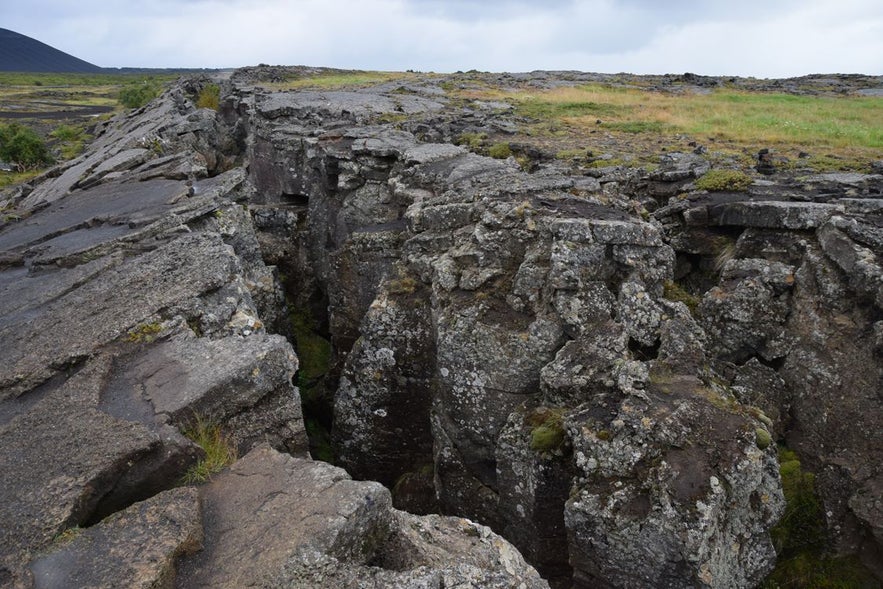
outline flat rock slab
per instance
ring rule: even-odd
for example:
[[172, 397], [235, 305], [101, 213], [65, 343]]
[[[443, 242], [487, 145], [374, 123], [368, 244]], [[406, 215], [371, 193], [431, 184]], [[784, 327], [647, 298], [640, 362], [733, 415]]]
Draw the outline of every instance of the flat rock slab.
[[444, 107], [441, 103], [416, 96], [402, 95], [393, 96], [367, 92], [330, 91], [325, 92], [302, 91], [297, 93], [279, 92], [270, 94], [263, 98], [257, 106], [259, 113], [266, 118], [271, 119], [286, 116], [300, 115], [310, 112], [323, 112], [336, 119], [350, 116], [362, 119], [369, 116], [390, 113], [415, 114], [430, 111], [438, 111]]
[[[35, 551], [42, 549], [58, 534], [67, 528], [87, 522], [103, 501], [114, 500], [117, 491], [151, 478], [143, 487], [146, 496], [158, 490], [149, 487], [155, 484], [177, 480], [195, 458], [195, 452], [188, 456], [186, 447], [165, 441], [142, 425], [117, 419], [88, 406], [88, 398], [103, 378], [104, 370], [100, 366], [93, 370], [89, 367], [28, 411], [16, 417], [0, 428], [0, 469], [4, 481], [0, 490], [0, 563], [13, 569]], [[132, 468], [138, 463], [144, 468]]]
[[205, 528], [205, 547], [203, 551], [185, 560], [180, 567], [177, 588], [235, 588], [271, 585], [290, 559], [298, 559], [301, 554], [318, 553], [356, 564], [366, 563], [389, 535], [392, 524], [391, 498], [388, 491], [378, 483], [352, 481], [343, 470], [325, 463], [295, 458], [261, 446], [245, 456], [201, 490]]
[[34, 589], [67, 589], [72, 587], [150, 589], [169, 586], [174, 578], [176, 561], [182, 555], [191, 553], [201, 548], [203, 535], [198, 491], [192, 487], [184, 487], [164, 492], [114, 515], [94, 526], [80, 531], [69, 542], [59, 541], [59, 546], [30, 564]]
[[773, 228], [795, 230], [813, 229], [823, 225], [831, 216], [844, 213], [844, 206], [835, 204], [776, 201], [762, 201], [752, 202], [744, 201], [709, 207], [709, 217], [711, 224], [763, 228]]
[[[66, 366], [87, 356], [161, 310], [169, 310], [186, 303], [202, 294], [219, 288], [228, 282], [236, 266], [235, 257], [217, 234], [191, 234], [121, 264], [116, 271], [103, 273], [82, 285], [78, 285], [40, 307], [7, 314], [0, 308], [0, 314], [5, 316], [0, 335], [0, 398], [14, 397], [51, 377]], [[26, 288], [19, 288], [22, 297], [29, 296]]]
[[169, 422], [183, 429], [200, 419], [228, 426], [240, 452], [245, 452], [266, 438], [275, 447], [293, 452], [306, 452], [307, 446], [299, 398], [290, 381], [299, 366], [291, 346], [283, 336], [256, 334], [248, 337], [232, 336], [216, 340], [182, 336], [157, 343], [118, 361], [119, 367], [102, 392], [100, 408], [116, 417], [152, 424], [156, 421]]
[[33, 246], [63, 233], [104, 223], [128, 226], [135, 217], [142, 224], [156, 219], [169, 212], [171, 208], [188, 194], [188, 187], [181, 181], [157, 179], [145, 182], [110, 184], [83, 191], [73, 193], [0, 233], [0, 251], [20, 250]]

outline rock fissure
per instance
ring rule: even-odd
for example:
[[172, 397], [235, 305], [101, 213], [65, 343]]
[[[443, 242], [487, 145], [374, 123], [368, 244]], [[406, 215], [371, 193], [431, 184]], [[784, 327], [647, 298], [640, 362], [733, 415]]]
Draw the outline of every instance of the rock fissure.
[[[139, 574], [182, 586], [418, 587], [440, 582], [486, 587], [630, 587], [754, 587], [772, 570], [777, 553], [769, 532], [784, 509], [775, 442], [786, 442], [814, 469], [833, 551], [857, 555], [880, 575], [880, 400], [883, 282], [879, 246], [879, 175], [808, 181], [774, 173], [742, 190], [710, 194], [689, 188], [710, 166], [699, 154], [665, 154], [654, 172], [610, 166], [584, 176], [560, 162], [539, 157], [530, 166], [476, 155], [449, 142], [469, 128], [508, 129], [508, 111], [479, 110], [446, 96], [439, 79], [421, 76], [402, 94], [396, 86], [325, 92], [261, 90], [262, 77], [288, 71], [262, 67], [237, 71], [223, 86], [220, 112], [195, 109], [190, 101], [204, 81], [183, 81], [143, 110], [107, 124], [87, 153], [40, 180], [16, 203], [32, 216], [0, 228], [4, 259], [20, 260], [0, 268], [2, 331], [0, 465], [10, 480], [0, 516], [12, 524], [0, 539], [0, 573], [20, 587], [50, 586], [57, 563], [78, 562], [78, 575], [101, 575], [111, 585], [132, 585]], [[188, 468], [211, 453], [180, 436], [196, 416], [212, 420], [242, 458], [197, 489], [169, 490]], [[136, 561], [118, 550], [132, 536], [155, 540], [158, 568], [93, 565]], [[51, 541], [72, 524], [92, 526], [64, 548]], [[408, 515], [395, 509], [469, 517], [496, 530], [453, 517]], [[153, 527], [157, 508], [180, 523]], [[142, 147], [145, 137], [155, 137], [165, 157]], [[345, 467], [354, 480], [335, 466], [306, 459], [308, 452]]]

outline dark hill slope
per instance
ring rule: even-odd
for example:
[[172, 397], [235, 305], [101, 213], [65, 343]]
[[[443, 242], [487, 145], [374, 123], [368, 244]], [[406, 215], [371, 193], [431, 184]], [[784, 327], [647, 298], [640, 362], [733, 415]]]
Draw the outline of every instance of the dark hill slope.
[[80, 73], [97, 73], [103, 71], [100, 67], [70, 55], [34, 39], [7, 29], [0, 28], [0, 71], [35, 72]]

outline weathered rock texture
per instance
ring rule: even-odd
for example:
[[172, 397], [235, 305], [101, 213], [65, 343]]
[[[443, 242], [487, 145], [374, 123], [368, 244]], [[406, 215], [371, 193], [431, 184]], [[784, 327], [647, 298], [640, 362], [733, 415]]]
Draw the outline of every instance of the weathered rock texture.
[[[286, 335], [288, 315], [276, 268], [267, 266], [247, 204], [256, 193], [240, 160], [235, 126], [229, 127], [212, 111], [195, 109], [191, 101], [201, 82], [182, 82], [150, 105], [107, 124], [86, 154], [45, 176], [4, 204], [17, 208], [23, 218], [0, 229], [0, 464], [5, 477], [0, 496], [0, 585], [18, 587], [293, 586], [345, 586], [325, 579], [373, 577], [375, 587], [423, 586], [451, 581], [473, 586], [547, 586], [512, 546], [485, 528], [455, 519], [413, 519], [392, 509], [390, 493], [377, 483], [354, 483], [343, 470], [309, 460], [299, 393], [292, 383], [300, 363]], [[203, 449], [182, 434], [206, 424], [215, 425], [243, 459], [203, 488], [179, 487], [186, 472], [206, 455]], [[395, 568], [380, 570], [384, 558]], [[321, 560], [323, 573], [310, 568]]]
[[[544, 587], [516, 549], [484, 526], [459, 519], [404, 514], [391, 506], [468, 517], [504, 535], [554, 587], [754, 587], [772, 569], [776, 556], [768, 533], [784, 509], [774, 441], [785, 440], [816, 473], [836, 551], [859, 554], [870, 567], [881, 565], [881, 356], [883, 352], [882, 177], [837, 175], [771, 180], [734, 194], [688, 192], [709, 165], [698, 155], [668, 154], [654, 173], [611, 167], [578, 177], [545, 163], [526, 173], [514, 159], [490, 160], [449, 143], [463, 129], [506, 129], [516, 124], [491, 106], [450, 104], [435, 78], [356, 91], [266, 91], [254, 86], [277, 70], [258, 68], [234, 73], [219, 113], [193, 109], [188, 96], [198, 83], [181, 84], [145, 110], [109, 125], [90, 151], [19, 197], [30, 216], [1, 230], [0, 465], [9, 476], [1, 502], [3, 578], [27, 587], [58, 562], [81, 574], [104, 575], [99, 552], [85, 553], [84, 540], [57, 547], [55, 536], [77, 524], [109, 546], [143, 530], [120, 523], [141, 510], [164, 510], [168, 490], [203, 451], [179, 434], [197, 419], [212, 419], [234, 440], [242, 459], [184, 500], [202, 503], [204, 547], [197, 551], [189, 510], [173, 511], [149, 570], [132, 559], [118, 573], [186, 586], [419, 587]], [[321, 375], [307, 384], [314, 406], [326, 399], [334, 450], [341, 469], [308, 460], [298, 393], [291, 383], [299, 364]], [[287, 313], [311, 320], [294, 329], [296, 358], [285, 339]], [[512, 76], [513, 83], [550, 84], [553, 74]], [[331, 356], [322, 367], [312, 337], [330, 342]]]

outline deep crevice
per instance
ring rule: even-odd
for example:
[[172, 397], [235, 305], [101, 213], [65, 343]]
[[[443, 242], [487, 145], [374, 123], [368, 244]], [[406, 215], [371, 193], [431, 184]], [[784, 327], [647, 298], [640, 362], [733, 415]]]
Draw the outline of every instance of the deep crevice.
[[644, 362], [657, 359], [661, 343], [661, 342], [658, 338], [652, 345], [645, 345], [632, 338], [629, 337], [628, 348], [632, 355], [635, 359]]

